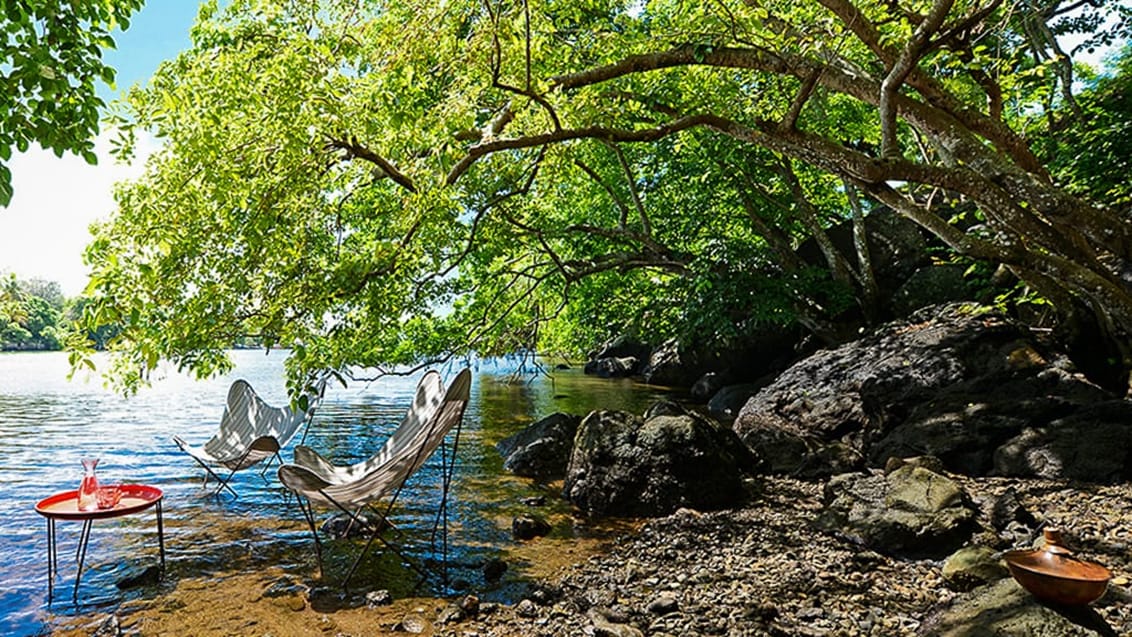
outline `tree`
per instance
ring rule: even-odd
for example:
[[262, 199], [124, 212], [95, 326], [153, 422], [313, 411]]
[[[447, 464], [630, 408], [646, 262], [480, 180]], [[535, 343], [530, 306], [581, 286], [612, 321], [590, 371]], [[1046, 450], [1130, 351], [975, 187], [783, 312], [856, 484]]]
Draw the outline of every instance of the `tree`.
[[23, 306], [23, 295], [16, 278], [14, 274], [6, 274], [0, 273], [0, 346], [28, 337], [27, 331], [20, 324], [26, 320], [26, 313]]
[[[1086, 44], [1127, 37], [1127, 9], [1118, 3], [884, 2], [869, 0], [760, 1], [703, 3], [578, 0], [570, 2], [267, 1], [235, 0], [223, 10], [207, 5], [193, 32], [193, 48], [161, 67], [148, 86], [132, 93], [117, 126], [150, 129], [167, 141], [143, 179], [120, 188], [118, 213], [87, 250], [97, 296], [87, 312], [92, 321], [122, 324], [112, 345], [125, 384], [164, 357], [205, 374], [225, 368], [224, 345], [243, 335], [294, 347], [291, 369], [421, 361], [460, 351], [495, 352], [544, 344], [562, 323], [579, 327], [620, 305], [639, 323], [698, 320], [687, 313], [696, 288], [746, 272], [752, 288], [778, 270], [778, 311], [819, 318], [836, 295], [805, 284], [802, 265], [788, 263], [787, 249], [838, 219], [860, 218], [871, 207], [887, 206], [922, 226], [958, 255], [1008, 268], [1057, 306], [1067, 336], [1100, 332], [1103, 357], [1082, 360], [1089, 373], [1112, 387], [1125, 387], [1132, 362], [1132, 292], [1119, 274], [1132, 264], [1132, 229], [1126, 209], [1054, 180], [1028, 134], [1056, 126], [1067, 134], [1083, 125], [1070, 58], [1057, 36], [1073, 30], [1095, 33]], [[829, 274], [867, 307], [870, 292], [868, 254], [826, 254]], [[955, 222], [955, 210], [973, 210], [980, 222], [973, 228]], [[759, 303], [728, 287], [734, 304]]]
[[40, 280], [20, 281], [13, 275], [7, 275], [0, 289], [0, 349], [14, 349], [57, 350], [61, 348], [60, 336], [63, 330], [62, 312], [64, 301], [58, 283]]
[[115, 45], [109, 33], [115, 28], [128, 29], [130, 15], [144, 4], [144, 0], [5, 0], [1, 5], [3, 21], [0, 34], [0, 192], [0, 207], [8, 205], [12, 196], [11, 173], [6, 164], [11, 157], [13, 148], [24, 153], [33, 141], [61, 156], [66, 152], [79, 153], [90, 165], [98, 162], [93, 150], [93, 137], [97, 134], [101, 108], [105, 105], [96, 94], [96, 82], [101, 81], [113, 87], [115, 71], [101, 62], [102, 51]]
[[[1132, 185], [1124, 177], [1132, 168], [1132, 49], [1126, 47], [1115, 61], [1115, 73], [1110, 76], [1099, 76], [1088, 80], [1089, 87], [1077, 101], [1084, 117], [1079, 123], [1075, 120], [1051, 122], [1048, 136], [1043, 139], [1039, 148], [1041, 156], [1048, 161], [1057, 182], [1066, 184], [1074, 192], [1126, 208], [1132, 204]], [[1079, 152], [1083, 148], [1088, 152]]]

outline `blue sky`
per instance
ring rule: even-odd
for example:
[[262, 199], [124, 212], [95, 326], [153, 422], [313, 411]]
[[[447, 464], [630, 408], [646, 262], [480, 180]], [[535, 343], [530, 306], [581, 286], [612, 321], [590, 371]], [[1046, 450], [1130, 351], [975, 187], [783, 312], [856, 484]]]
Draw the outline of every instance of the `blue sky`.
[[[128, 30], [113, 35], [118, 48], [104, 53], [105, 62], [117, 70], [117, 89], [124, 90], [136, 82], [143, 82], [148, 79], [161, 61], [172, 57], [189, 46], [189, 32], [196, 16], [199, 4], [198, 0], [149, 0], [142, 10], [133, 16]], [[100, 95], [108, 102], [117, 94], [103, 85]]]
[[[135, 176], [140, 172], [140, 161], [133, 167], [116, 164], [108, 152], [108, 136], [104, 133], [95, 144], [100, 164], [90, 167], [80, 158], [69, 155], [59, 158], [35, 145], [25, 153], [14, 156], [10, 162], [15, 193], [9, 208], [0, 208], [0, 272], [14, 272], [22, 279], [39, 278], [59, 282], [67, 296], [77, 296], [85, 286], [87, 272], [80, 255], [90, 239], [88, 228], [91, 222], [107, 217], [113, 209], [112, 187], [115, 182]], [[104, 53], [104, 59], [117, 70], [116, 92], [103, 85], [99, 95], [108, 103], [132, 84], [146, 81], [162, 60], [172, 58], [189, 46], [189, 33], [199, 6], [198, 0], [149, 0], [142, 10], [134, 15], [127, 31], [113, 33], [118, 48]]]

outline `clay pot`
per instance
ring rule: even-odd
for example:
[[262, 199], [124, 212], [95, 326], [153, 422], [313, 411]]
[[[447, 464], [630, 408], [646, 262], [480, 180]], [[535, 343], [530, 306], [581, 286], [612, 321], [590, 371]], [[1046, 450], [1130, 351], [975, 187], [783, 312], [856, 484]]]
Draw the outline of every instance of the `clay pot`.
[[1007, 551], [1004, 557], [1011, 574], [1018, 583], [1035, 597], [1049, 603], [1065, 605], [1085, 605], [1103, 596], [1112, 573], [1102, 565], [1073, 558], [1070, 550], [1063, 545], [1060, 531], [1049, 527], [1043, 531], [1044, 545], [1039, 549]]

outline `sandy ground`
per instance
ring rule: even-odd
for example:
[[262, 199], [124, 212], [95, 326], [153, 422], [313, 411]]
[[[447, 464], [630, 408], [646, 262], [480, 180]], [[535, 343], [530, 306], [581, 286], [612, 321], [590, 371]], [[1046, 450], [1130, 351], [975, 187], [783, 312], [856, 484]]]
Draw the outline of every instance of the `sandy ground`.
[[[404, 580], [415, 579], [393, 553], [376, 551], [365, 559], [363, 571], [352, 581], [349, 593], [343, 593], [339, 582], [356, 550], [323, 545], [328, 554], [327, 579], [318, 579], [317, 565], [309, 551], [285, 551], [290, 560], [278, 560], [281, 549], [261, 551], [259, 558], [243, 554], [219, 559], [230, 566], [193, 576], [175, 575], [143, 592], [144, 596], [98, 612], [54, 619], [52, 634], [61, 637], [85, 637], [96, 633], [105, 622], [116, 619], [122, 634], [150, 637], [197, 635], [254, 635], [274, 637], [340, 635], [359, 637], [374, 635], [434, 634], [433, 621], [442, 609], [470, 595], [482, 596], [489, 607], [492, 598], [509, 604], [520, 599], [527, 582], [553, 578], [565, 568], [606, 552], [616, 537], [633, 533], [641, 524], [634, 520], [610, 521], [595, 527], [578, 520], [563, 520], [552, 514], [556, 534], [526, 542], [516, 542], [502, 554], [510, 568], [498, 583], [487, 584], [479, 564], [455, 565], [448, 572], [456, 586], [447, 597], [422, 597], [410, 590]], [[390, 605], [366, 605], [365, 593], [381, 587], [370, 583], [367, 573], [400, 571], [388, 587], [394, 598]], [[561, 537], [560, 528], [573, 528], [571, 537]], [[515, 636], [526, 632], [516, 629]]]

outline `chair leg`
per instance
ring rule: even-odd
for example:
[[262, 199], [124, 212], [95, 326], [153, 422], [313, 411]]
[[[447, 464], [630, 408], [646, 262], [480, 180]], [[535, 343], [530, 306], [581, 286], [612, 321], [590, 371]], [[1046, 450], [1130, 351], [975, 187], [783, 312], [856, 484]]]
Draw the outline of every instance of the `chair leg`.
[[[343, 582], [343, 591], [348, 593], [348, 585], [350, 580], [375, 540], [381, 541], [387, 547], [399, 555], [405, 563], [421, 575], [422, 579], [427, 577], [427, 573], [415, 564], [395, 545], [379, 536], [383, 529], [380, 525], [375, 525], [370, 530], [370, 536], [362, 550], [354, 560]], [[355, 511], [350, 511], [323, 492], [324, 497], [337, 508], [351, 517], [351, 526], [359, 520], [359, 516], [365, 507], [360, 507]], [[388, 515], [392, 508], [390, 504], [383, 513], [378, 512], [380, 519], [388, 521]], [[391, 528], [397, 529], [390, 524]]]
[[313, 510], [313, 506], [309, 499], [305, 499], [305, 504], [303, 496], [296, 494], [296, 501], [306, 520], [311, 531], [314, 541], [319, 572], [319, 579], [323, 578], [323, 564], [320, 538], [318, 536]]
[[246, 452], [236, 461], [235, 466], [229, 473], [227, 477], [221, 483], [220, 487], [217, 488], [215, 495], [219, 495], [221, 488], [227, 488], [232, 493], [234, 497], [238, 498], [238, 494], [227, 484], [233, 478], [235, 474], [241, 467], [246, 459], [253, 449], [250, 446]]
[[234, 497], [238, 497], [238, 494], [228, 485], [226, 480], [222, 479], [211, 467], [194, 456], [193, 458], [206, 472], [205, 478], [201, 488], [207, 487], [209, 475], [213, 477], [221, 484], [213, 494], [217, 496], [222, 489], [227, 489]]
[[380, 529], [374, 528], [371, 534], [362, 550], [355, 559], [343, 581], [343, 591], [348, 593], [348, 584], [361, 562], [372, 546], [375, 540], [381, 542], [385, 547], [394, 552], [401, 557], [404, 563], [420, 575], [420, 579], [418, 585], [428, 578], [428, 572], [416, 564], [403, 552], [399, 546], [392, 543], [380, 536]]
[[227, 489], [235, 498], [239, 498], [237, 492], [228, 484], [236, 472], [236, 469], [232, 469], [229, 473], [227, 477], [221, 480], [218, 475], [217, 477], [220, 481], [220, 485], [213, 494], [215, 495], [219, 495], [223, 489]]
[[278, 460], [279, 464], [282, 465], [283, 461], [281, 457], [277, 451], [264, 463], [264, 466], [260, 473], [260, 477], [266, 482], [271, 483], [265, 476], [266, 472], [271, 466], [274, 461]]

